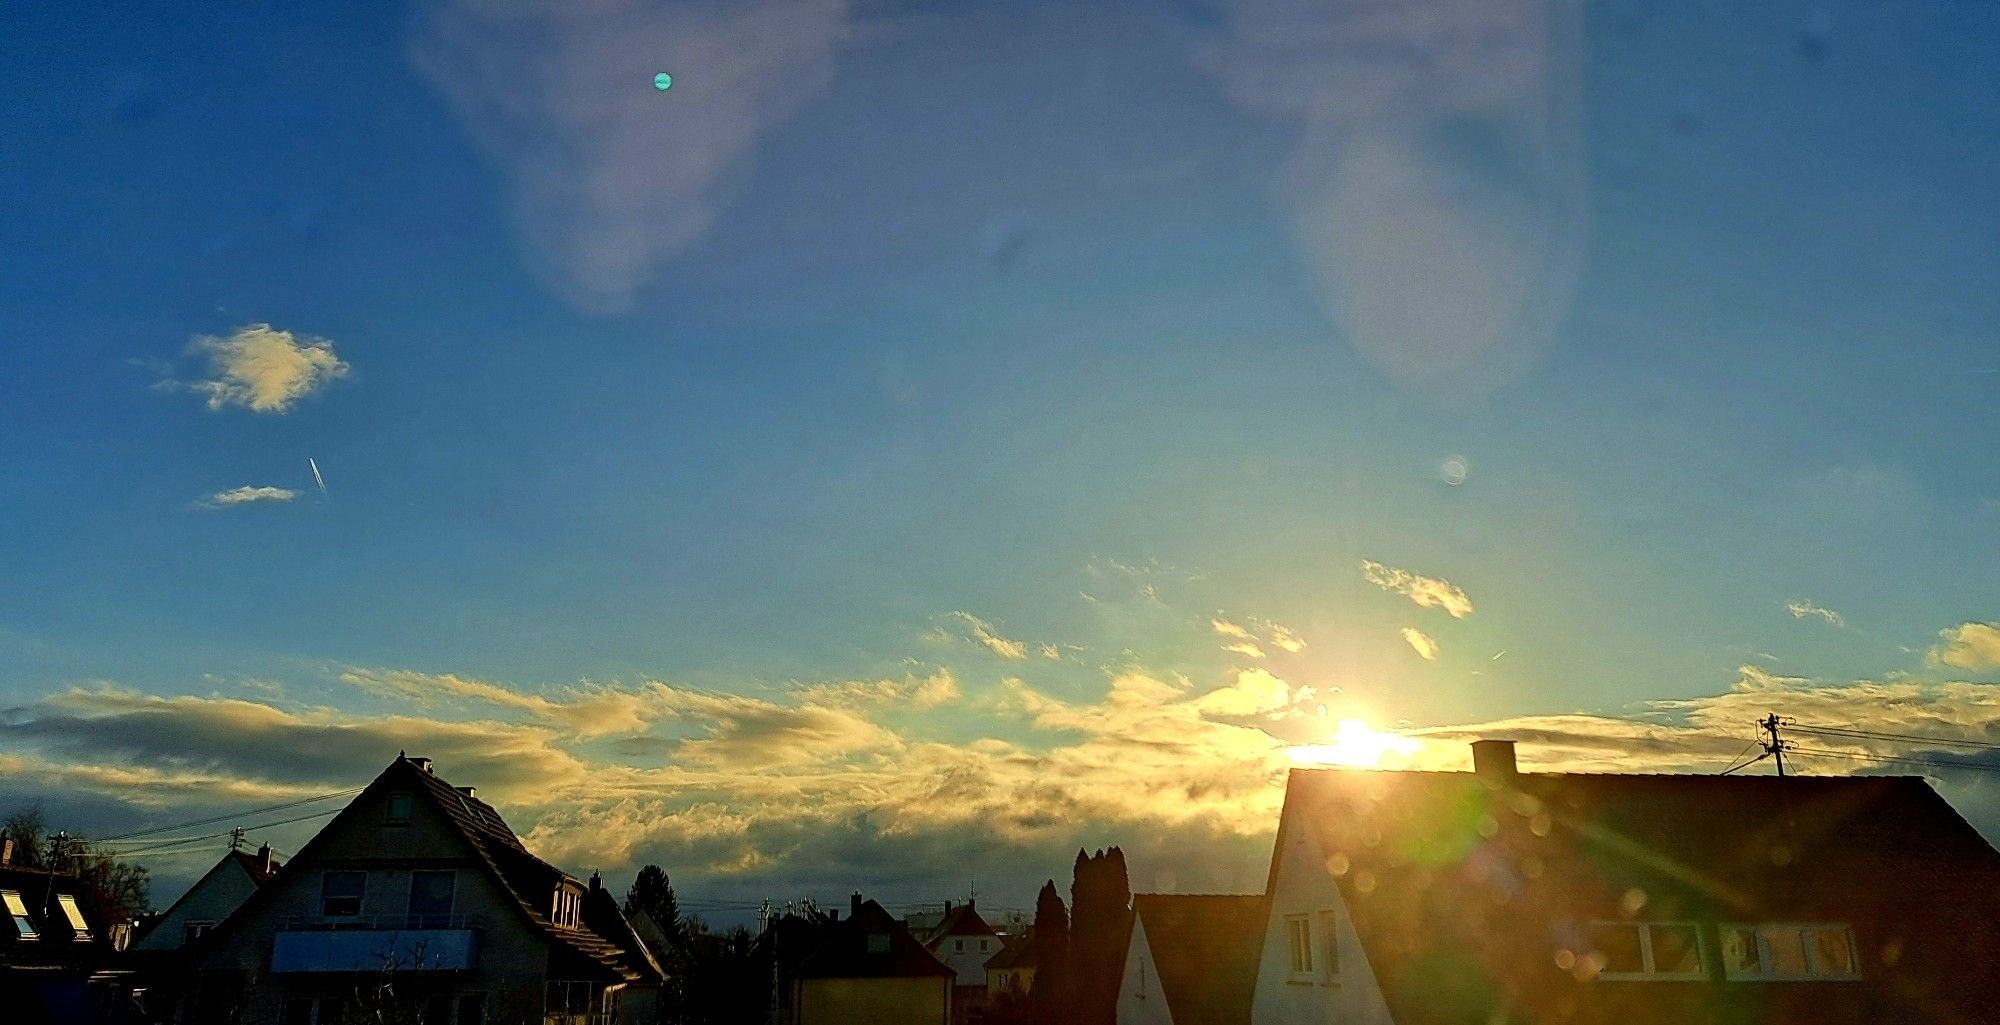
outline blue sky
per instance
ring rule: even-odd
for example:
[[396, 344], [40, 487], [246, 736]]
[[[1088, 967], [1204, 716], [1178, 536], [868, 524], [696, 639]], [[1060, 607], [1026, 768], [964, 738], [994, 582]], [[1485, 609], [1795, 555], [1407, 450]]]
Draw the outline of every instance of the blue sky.
[[[275, 733], [249, 728], [236, 754], [112, 737], [137, 706], [229, 724], [263, 712], [422, 743], [437, 729], [503, 725], [576, 778], [560, 802], [512, 796], [515, 825], [577, 834], [635, 800], [664, 827], [616, 853], [578, 841], [572, 869], [666, 860], [722, 889], [849, 884], [683, 840], [698, 793], [740, 810], [766, 799], [727, 782], [771, 767], [698, 754], [702, 739], [828, 734], [785, 716], [840, 707], [851, 735], [809, 768], [909, 774], [923, 742], [969, 751], [986, 740], [1093, 794], [1127, 783], [1061, 761], [1116, 728], [1120, 693], [1173, 708], [1192, 752], [1311, 742], [1341, 717], [1423, 732], [1558, 718], [1581, 735], [1622, 737], [1620, 721], [1671, 722], [1659, 763], [1719, 768], [1748, 732], [1701, 716], [1759, 692], [1862, 722], [1885, 702], [1984, 736], [1985, 686], [2000, 678], [2000, 381], [1998, 15], [1979, 4], [1414, 4], [1374, 18], [1357, 5], [1209, 4], [632, 4], [606, 1], [580, 13], [447, 2], [392, 8], [22, 12], [0, 47], [1, 188], [0, 579], [1, 790], [67, 807], [86, 832], [365, 780], [396, 748], [355, 752], [351, 771], [294, 772], [257, 761]], [[1250, 819], [1159, 816], [1111, 801], [1078, 833], [1007, 834], [1020, 862], [1078, 840], [1208, 829], [1238, 839], [1206, 879], [1232, 880], [1262, 837]], [[283, 409], [211, 400], [231, 352], [312, 350], [337, 370], [259, 377]], [[943, 675], [956, 697], [856, 711], [809, 686]], [[1463, 590], [1471, 609], [1456, 616], [1369, 581], [1365, 560]], [[681, 711], [592, 728], [554, 705], [633, 693]], [[880, 884], [948, 895], [948, 851]], [[913, 826], [868, 833], [847, 869], [863, 877]], [[1199, 702], [1271, 677], [1283, 700]], [[277, 488], [291, 498], [219, 503], [233, 488]], [[1587, 757], [1552, 741], [1545, 764], [1592, 764]], [[702, 784], [660, 775], [708, 757]]]

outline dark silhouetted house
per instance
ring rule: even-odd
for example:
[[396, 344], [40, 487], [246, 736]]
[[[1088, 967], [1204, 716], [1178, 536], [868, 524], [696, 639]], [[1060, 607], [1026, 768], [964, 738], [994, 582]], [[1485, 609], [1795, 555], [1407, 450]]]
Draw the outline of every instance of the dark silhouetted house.
[[1521, 773], [1509, 742], [1481, 741], [1472, 772], [1292, 771], [1269, 876], [1270, 904], [1252, 1011], [1256, 1025], [1329, 1021], [1407, 1025], [1477, 1025], [1500, 1021], [1586, 1025], [1844, 1025], [2000, 1021], [2000, 856], [1923, 779], [1900, 777], [1777, 777]]
[[14, 864], [12, 838], [0, 838], [0, 991], [0, 1022], [16, 1025], [56, 1025], [126, 1021], [129, 986], [108, 928], [97, 918], [84, 885], [75, 875]]
[[959, 904], [947, 902], [942, 920], [925, 935], [924, 946], [956, 973], [953, 1012], [954, 1021], [962, 1022], [985, 1003], [987, 979], [984, 964], [1003, 947], [998, 934], [977, 912], [975, 901]]
[[848, 918], [830, 921], [820, 933], [813, 949], [791, 972], [790, 1025], [840, 1025], [865, 1022], [877, 1025], [949, 1025], [957, 972], [933, 955], [906, 927], [873, 901], [864, 901], [858, 894], [853, 897]]
[[232, 849], [164, 912], [148, 919], [129, 948], [139, 954], [178, 951], [213, 928], [245, 903], [256, 891], [275, 877], [280, 864], [266, 844], [254, 854]]
[[1251, 1002], [1267, 917], [1266, 901], [1262, 895], [1205, 895], [1135, 894], [1133, 901], [1135, 916], [1121, 982], [1117, 1014], [1117, 1025], [1248, 1025]]
[[1032, 991], [1036, 960], [1033, 932], [1031, 928], [1025, 935], [1003, 938], [1004, 947], [985, 962], [988, 1001], [996, 1000], [1003, 994], [1026, 995]]
[[433, 772], [428, 759], [398, 757], [263, 887], [190, 949], [200, 974], [184, 1020], [191, 1022], [255, 1021], [294, 1025], [330, 1025], [344, 1018], [454, 1025], [486, 1022], [600, 1025], [629, 1007], [624, 1022], [644, 1011], [661, 975], [601, 887], [587, 886], [531, 854], [496, 812], [469, 787], [455, 788]]

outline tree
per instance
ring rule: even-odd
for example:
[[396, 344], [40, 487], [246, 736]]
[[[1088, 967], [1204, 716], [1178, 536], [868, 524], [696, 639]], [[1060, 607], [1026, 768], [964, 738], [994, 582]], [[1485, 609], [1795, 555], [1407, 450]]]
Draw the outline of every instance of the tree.
[[676, 894], [665, 871], [656, 865], [648, 864], [642, 868], [629, 888], [624, 904], [623, 910], [628, 919], [643, 910], [670, 940], [678, 945], [684, 936]]
[[1034, 1021], [1041, 1025], [1053, 1025], [1067, 1020], [1067, 992], [1071, 920], [1052, 879], [1046, 881], [1037, 898], [1033, 938], [1036, 967], [1030, 990], [1034, 1008]]
[[37, 802], [17, 810], [0, 825], [6, 836], [14, 840], [14, 863], [27, 867], [42, 867], [42, 850], [45, 840], [46, 826], [41, 803]]
[[1113, 1020], [1131, 916], [1129, 878], [1122, 850], [1114, 845], [1093, 855], [1079, 850], [1072, 889], [1072, 919], [1070, 961], [1073, 968], [1069, 986], [1070, 1020], [1085, 1025], [1108, 1025]]
[[97, 920], [115, 924], [133, 921], [152, 911], [149, 896], [150, 877], [144, 867], [120, 861], [110, 853], [93, 848], [87, 840], [61, 833], [51, 837], [39, 802], [13, 812], [1, 827], [15, 842], [15, 862], [24, 866], [42, 868], [74, 875], [81, 881], [82, 896]]

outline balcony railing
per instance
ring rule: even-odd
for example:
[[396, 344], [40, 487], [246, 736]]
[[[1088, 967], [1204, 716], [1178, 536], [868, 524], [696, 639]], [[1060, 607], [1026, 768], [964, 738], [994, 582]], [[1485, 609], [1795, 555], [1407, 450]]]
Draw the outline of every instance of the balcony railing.
[[469, 970], [475, 966], [477, 931], [464, 916], [378, 916], [370, 918], [346, 918], [326, 922], [296, 918], [282, 920], [272, 940], [270, 971], [277, 973]]
[[280, 916], [277, 921], [278, 931], [331, 930], [383, 930], [478, 929], [483, 925], [477, 915], [455, 915], [293, 916]]
[[617, 1016], [615, 1012], [580, 1013], [558, 1012], [545, 1013], [544, 1025], [617, 1025]]

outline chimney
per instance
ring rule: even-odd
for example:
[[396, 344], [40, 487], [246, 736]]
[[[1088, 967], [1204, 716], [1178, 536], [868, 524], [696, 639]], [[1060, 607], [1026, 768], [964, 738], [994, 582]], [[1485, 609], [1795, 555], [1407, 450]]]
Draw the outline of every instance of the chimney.
[[466, 798], [476, 798], [476, 787], [472, 786], [461, 786], [454, 788]]
[[858, 918], [862, 903], [862, 894], [857, 890], [852, 892], [850, 899], [850, 919]]
[[1475, 774], [1484, 779], [1499, 782], [1511, 781], [1517, 774], [1517, 769], [1514, 740], [1479, 740], [1471, 743]]
[[427, 757], [409, 757], [408, 761], [412, 764], [419, 770], [427, 774], [432, 772], [432, 760]]
[[273, 870], [273, 855], [271, 847], [267, 843], [260, 846], [257, 852], [257, 856], [260, 872], [268, 876]]

